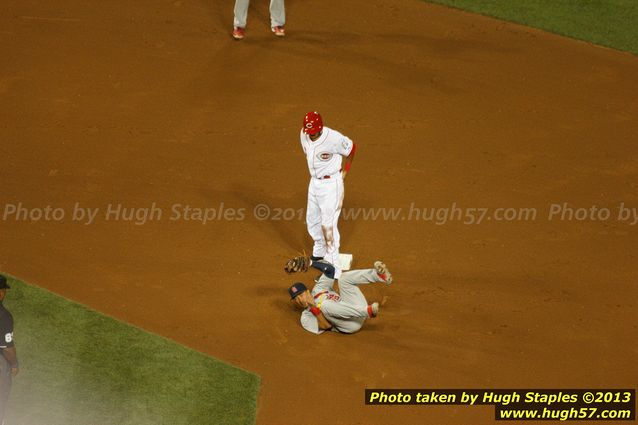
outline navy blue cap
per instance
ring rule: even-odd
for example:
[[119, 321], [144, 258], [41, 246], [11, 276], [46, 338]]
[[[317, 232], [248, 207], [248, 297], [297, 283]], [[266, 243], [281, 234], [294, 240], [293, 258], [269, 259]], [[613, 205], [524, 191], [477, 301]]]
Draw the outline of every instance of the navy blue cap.
[[0, 289], [10, 289], [10, 286], [7, 284], [7, 280], [5, 276], [1, 275], [0, 276]]
[[291, 300], [296, 298], [299, 295], [307, 291], [307, 287], [302, 283], [300, 282], [296, 282], [288, 289], [289, 295], [290, 293]]

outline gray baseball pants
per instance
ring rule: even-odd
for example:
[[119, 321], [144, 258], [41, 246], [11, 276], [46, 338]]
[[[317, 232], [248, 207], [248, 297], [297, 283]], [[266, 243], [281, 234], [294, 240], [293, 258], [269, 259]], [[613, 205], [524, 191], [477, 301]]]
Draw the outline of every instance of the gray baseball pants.
[[[368, 304], [366, 298], [358, 287], [358, 285], [384, 282], [378, 275], [375, 269], [365, 269], [361, 270], [354, 270], [343, 272], [338, 280], [340, 298], [340, 302], [326, 302], [324, 314], [329, 321], [341, 332], [352, 333], [359, 331], [368, 316], [367, 308]], [[313, 295], [323, 291], [333, 289], [334, 280], [322, 275], [317, 284], [312, 291]]]
[[9, 363], [0, 352], [0, 424], [2, 424], [4, 419], [9, 398], [12, 383], [11, 368]]
[[[284, 0], [271, 0], [270, 5], [271, 27], [280, 26], [285, 26], [285, 13]], [[234, 10], [234, 26], [244, 28], [246, 27], [248, 9], [250, 0], [236, 0]]]

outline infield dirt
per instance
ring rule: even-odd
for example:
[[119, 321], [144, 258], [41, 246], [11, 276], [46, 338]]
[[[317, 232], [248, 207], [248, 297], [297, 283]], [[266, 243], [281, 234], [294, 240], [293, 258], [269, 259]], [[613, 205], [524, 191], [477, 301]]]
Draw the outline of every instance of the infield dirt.
[[[493, 407], [365, 407], [364, 388], [509, 388], [632, 387], [638, 386], [636, 226], [613, 219], [620, 204], [638, 209], [638, 78], [637, 57], [503, 22], [416, 1], [287, 1], [287, 38], [277, 40], [269, 30], [267, 2], [252, 1], [246, 39], [237, 43], [230, 38], [233, 2], [139, 1], [86, 2], [71, 0], [53, 3], [9, 0], [1, 18], [0, 44], [4, 58], [0, 72], [2, 219], [1, 270], [263, 376], [258, 424], [492, 424]], [[311, 246], [303, 220], [257, 220], [254, 207], [305, 208], [308, 173], [297, 137], [304, 113], [315, 108], [323, 114], [325, 122], [358, 142], [357, 156], [346, 182], [345, 208], [490, 208], [535, 208], [539, 215], [533, 220], [434, 223], [415, 219], [341, 220], [342, 251], [355, 254], [355, 267], [364, 268], [380, 257], [392, 268], [395, 285], [364, 288], [369, 301], [385, 299], [380, 316], [355, 335], [310, 335], [299, 327], [298, 313], [287, 300], [286, 289], [292, 280], [281, 271], [285, 258]], [[207, 222], [170, 219], [174, 205], [244, 211], [243, 217]], [[549, 220], [550, 205], [567, 202], [572, 208], [610, 208], [609, 220]], [[111, 205], [145, 209], [155, 203], [164, 216], [141, 225], [100, 215]], [[66, 213], [63, 221], [30, 221], [4, 215], [7, 206], [20, 204], [26, 209], [57, 207]], [[100, 211], [91, 226], [70, 220], [76, 203]]]

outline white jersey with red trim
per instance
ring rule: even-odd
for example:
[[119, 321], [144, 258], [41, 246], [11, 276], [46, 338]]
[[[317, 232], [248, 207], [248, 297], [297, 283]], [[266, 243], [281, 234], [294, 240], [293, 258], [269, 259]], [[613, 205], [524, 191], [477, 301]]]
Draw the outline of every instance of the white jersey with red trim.
[[353, 147], [353, 141], [339, 132], [328, 127], [324, 126], [320, 137], [313, 142], [308, 135], [304, 133], [302, 128], [300, 135], [300, 139], [303, 150], [306, 155], [310, 175], [314, 178], [323, 178], [327, 176], [331, 176], [339, 172], [342, 167], [342, 156], [349, 156]]

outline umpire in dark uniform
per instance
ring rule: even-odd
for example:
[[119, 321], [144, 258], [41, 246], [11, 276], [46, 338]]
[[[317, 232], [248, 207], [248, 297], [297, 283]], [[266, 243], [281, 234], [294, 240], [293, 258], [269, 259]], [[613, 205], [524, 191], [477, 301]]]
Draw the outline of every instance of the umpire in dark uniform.
[[9, 397], [12, 382], [12, 378], [16, 376], [19, 370], [19, 365], [16, 350], [13, 339], [13, 318], [10, 312], [6, 309], [2, 303], [9, 288], [6, 277], [0, 274], [0, 347], [2, 355], [0, 357], [0, 423], [4, 423], [4, 418]]

